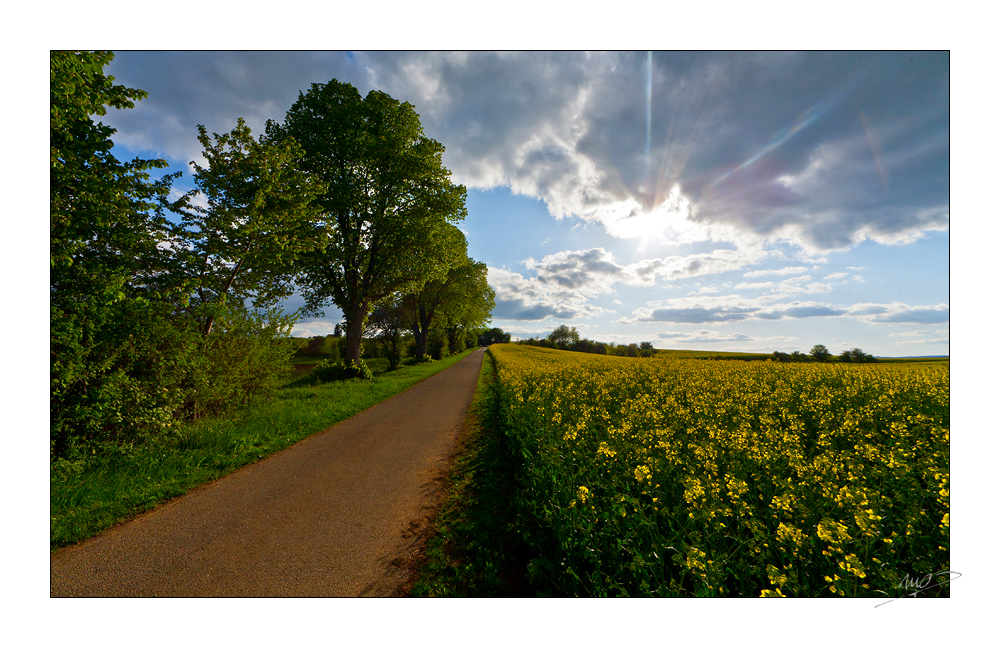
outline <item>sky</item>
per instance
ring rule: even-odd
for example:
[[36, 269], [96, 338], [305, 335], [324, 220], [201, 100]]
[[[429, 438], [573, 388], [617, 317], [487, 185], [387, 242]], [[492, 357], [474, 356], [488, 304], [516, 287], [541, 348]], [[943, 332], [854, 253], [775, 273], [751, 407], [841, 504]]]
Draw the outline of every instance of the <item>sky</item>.
[[[177, 193], [193, 188], [188, 162], [201, 159], [196, 126], [227, 133], [241, 116], [258, 135], [268, 119], [281, 120], [302, 91], [334, 79], [352, 84], [364, 95], [376, 89], [415, 106], [426, 135], [445, 145], [444, 164], [468, 191], [468, 216], [460, 225], [468, 240], [470, 257], [486, 263], [497, 300], [492, 322], [517, 338], [543, 336], [560, 324], [576, 327], [583, 338], [620, 343], [651, 341], [656, 348], [803, 353], [822, 343], [834, 354], [857, 346], [879, 357], [949, 354], [950, 58], [948, 51], [754, 52], [392, 52], [118, 51], [107, 71], [120, 83], [149, 93], [133, 110], [111, 111], [101, 120], [119, 130], [113, 137], [119, 159], [162, 157], [185, 176], [175, 184]], [[299, 336], [330, 334], [342, 315], [332, 304], [321, 319], [301, 319], [292, 333]], [[294, 297], [285, 306], [292, 311], [302, 300]]]

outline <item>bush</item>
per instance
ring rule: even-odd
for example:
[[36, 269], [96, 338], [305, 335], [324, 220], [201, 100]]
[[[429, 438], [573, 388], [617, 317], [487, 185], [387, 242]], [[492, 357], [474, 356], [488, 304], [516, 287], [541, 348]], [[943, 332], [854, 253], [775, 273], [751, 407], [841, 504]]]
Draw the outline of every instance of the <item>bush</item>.
[[876, 358], [870, 354], [868, 354], [859, 348], [852, 349], [843, 351], [838, 357], [839, 362], [869, 363], [875, 363], [879, 361]]
[[444, 334], [439, 331], [434, 331], [429, 335], [429, 339], [427, 343], [427, 354], [434, 360], [440, 360], [443, 356], [447, 355], [447, 348], [446, 346], [447, 340]]
[[196, 416], [207, 414], [219, 415], [248, 406], [251, 402], [270, 398], [287, 380], [290, 371], [289, 360], [294, 352], [295, 342], [286, 334], [292, 323], [292, 319], [276, 310], [254, 312], [231, 306], [225, 314], [216, 320], [216, 326], [204, 344], [205, 362], [193, 378], [195, 384]]
[[327, 382], [340, 381], [352, 379], [373, 380], [373, 374], [366, 364], [362, 361], [359, 366], [350, 361], [346, 364], [329, 360], [324, 360], [315, 367], [310, 375], [316, 382]]

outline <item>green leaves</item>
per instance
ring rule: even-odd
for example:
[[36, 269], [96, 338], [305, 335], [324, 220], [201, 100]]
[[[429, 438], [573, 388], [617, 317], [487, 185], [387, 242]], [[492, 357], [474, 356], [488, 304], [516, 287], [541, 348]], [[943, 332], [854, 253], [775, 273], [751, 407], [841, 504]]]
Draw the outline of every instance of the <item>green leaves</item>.
[[353, 86], [333, 80], [326, 84], [315, 84], [290, 108], [283, 124], [268, 122], [268, 135], [276, 139], [294, 138], [303, 148], [302, 167], [327, 184], [327, 190], [319, 199], [327, 220], [324, 249], [305, 258], [301, 266], [308, 308], [315, 312], [332, 302], [341, 308], [347, 320], [348, 358], [358, 360], [361, 327], [372, 306], [396, 292], [416, 292], [428, 279], [443, 278], [454, 262], [458, 248], [445, 225], [465, 218], [465, 188], [451, 183], [449, 171], [440, 163], [444, 146], [424, 136], [419, 118], [410, 104], [396, 101], [386, 94], [374, 90], [363, 99]]
[[[191, 287], [203, 303], [218, 302], [230, 295], [241, 300], [252, 299], [257, 306], [269, 305], [290, 294], [295, 261], [302, 254], [322, 245], [322, 216], [315, 199], [327, 188], [321, 180], [302, 171], [297, 164], [302, 152], [294, 140], [272, 141], [263, 136], [257, 142], [241, 117], [231, 133], [209, 137], [204, 126], [198, 125], [199, 141], [204, 145], [207, 168], [194, 163], [196, 188], [168, 207], [182, 216], [183, 228], [180, 233], [182, 271], [191, 278]], [[200, 193], [208, 207], [191, 203]]]

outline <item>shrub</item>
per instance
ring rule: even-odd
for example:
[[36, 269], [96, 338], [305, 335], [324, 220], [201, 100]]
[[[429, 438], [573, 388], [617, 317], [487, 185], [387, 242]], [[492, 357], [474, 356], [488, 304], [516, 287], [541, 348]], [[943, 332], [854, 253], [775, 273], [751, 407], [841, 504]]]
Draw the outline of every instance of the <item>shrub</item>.
[[446, 344], [447, 340], [441, 331], [435, 331], [430, 334], [427, 344], [427, 353], [433, 360], [440, 360], [446, 353]]
[[373, 380], [373, 373], [363, 361], [357, 366], [351, 360], [346, 364], [329, 360], [324, 360], [313, 369], [311, 375], [317, 382], [326, 382], [341, 381], [351, 379]]

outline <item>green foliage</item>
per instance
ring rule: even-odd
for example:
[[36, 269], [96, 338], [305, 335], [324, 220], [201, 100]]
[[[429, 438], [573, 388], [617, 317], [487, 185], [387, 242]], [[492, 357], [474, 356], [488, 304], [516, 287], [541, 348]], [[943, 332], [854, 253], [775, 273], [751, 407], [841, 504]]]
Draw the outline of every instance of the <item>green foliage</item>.
[[[229, 298], [252, 301], [257, 306], [269, 306], [292, 293], [293, 264], [301, 254], [317, 249], [321, 244], [321, 231], [316, 225], [321, 210], [313, 201], [326, 188], [322, 182], [298, 169], [295, 162], [303, 153], [293, 139], [274, 142], [262, 137], [256, 142], [241, 117], [230, 133], [209, 138], [204, 125], [197, 126], [208, 167], [203, 167], [193, 162], [195, 189], [167, 206], [182, 217], [182, 228], [178, 231], [177, 262], [173, 272], [191, 298], [188, 305], [187, 313], [203, 322], [203, 335], [209, 336], [215, 317], [215, 310]], [[201, 193], [209, 206], [203, 207], [190, 202]]]
[[439, 360], [445, 355], [447, 355], [447, 341], [444, 332], [435, 329], [430, 335], [427, 346], [427, 354], [434, 360]]
[[353, 86], [333, 80], [326, 84], [315, 84], [289, 109], [283, 124], [268, 122], [267, 133], [274, 139], [294, 138], [303, 148], [302, 167], [327, 184], [327, 191], [318, 199], [328, 223], [323, 249], [304, 259], [302, 281], [308, 307], [316, 312], [331, 301], [339, 307], [346, 317], [347, 359], [361, 360], [360, 346], [363, 327], [371, 308], [394, 293], [417, 291], [426, 281], [444, 277], [459, 252], [444, 226], [465, 218], [465, 188], [451, 183], [450, 172], [440, 163], [444, 146], [424, 136], [418, 115], [410, 104], [396, 101], [383, 92], [372, 91], [363, 99]]
[[214, 331], [199, 347], [200, 365], [189, 374], [190, 396], [187, 402], [187, 416], [197, 417], [230, 413], [246, 408], [255, 402], [269, 400], [287, 380], [291, 369], [290, 360], [296, 345], [288, 335], [295, 318], [283, 314], [276, 308], [261, 312], [229, 305], [218, 317]]
[[547, 339], [554, 348], [566, 349], [579, 342], [580, 337], [575, 327], [570, 328], [565, 325], [559, 325], [550, 333]]
[[859, 348], [853, 348], [853, 349], [843, 351], [838, 357], [839, 362], [861, 363], [876, 363], [879, 361], [873, 356], [866, 353]]
[[814, 360], [813, 356], [804, 354], [800, 352], [796, 351], [790, 354], [778, 351], [774, 351], [771, 358], [779, 362], [810, 362]]
[[812, 347], [810, 354], [814, 359], [820, 362], [825, 362], [829, 359], [831, 355], [826, 346], [821, 344], [817, 344]]
[[[168, 195], [171, 176], [151, 182], [148, 171], [167, 166], [164, 160], [135, 160], [121, 164], [111, 153], [113, 128], [94, 122], [91, 115], [105, 115], [107, 107], [129, 108], [146, 93], [112, 84], [114, 79], [103, 74], [103, 67], [114, 58], [110, 52], [52, 52], [50, 88], [50, 388], [51, 436], [53, 452], [66, 452], [73, 437], [115, 437], [134, 427], [159, 427], [173, 402], [158, 387], [152, 392], [146, 377], [175, 370], [143, 366], [151, 357], [134, 355], [169, 348], [185, 332], [165, 326], [159, 321], [165, 311], [157, 278], [164, 268], [166, 253], [156, 245], [168, 236], [168, 223], [155, 208], [160, 199]], [[183, 366], [187, 361], [182, 352], [173, 365]]]
[[346, 363], [329, 360], [324, 360], [313, 369], [311, 376], [316, 382], [328, 382], [341, 381], [353, 379], [368, 380], [373, 380], [373, 374], [366, 364], [362, 360], [355, 364], [352, 360], [347, 360]]
[[510, 342], [511, 334], [504, 332], [500, 327], [494, 327], [488, 329], [479, 335], [479, 344], [482, 346], [488, 346], [493, 344], [508, 343]]
[[370, 332], [375, 335], [376, 342], [381, 345], [388, 361], [390, 370], [398, 368], [402, 359], [402, 334], [407, 326], [407, 315], [397, 299], [384, 302], [374, 310], [367, 323]]
[[466, 331], [473, 329], [477, 330], [489, 321], [495, 302], [495, 293], [487, 282], [487, 264], [476, 262], [465, 254], [466, 242], [463, 234], [456, 228], [450, 227], [451, 235], [462, 252], [459, 262], [448, 270], [448, 274], [440, 280], [430, 280], [418, 291], [403, 295], [397, 302], [413, 334], [416, 346], [415, 355], [422, 355], [427, 352], [428, 336], [432, 328], [444, 329], [448, 336], [447, 348], [455, 353], [465, 347], [460, 342]]
[[[181, 420], [234, 411], [273, 395], [287, 369], [294, 346], [287, 334], [293, 319], [263, 308], [252, 311], [243, 306], [247, 296], [263, 307], [287, 291], [288, 270], [297, 253], [317, 245], [308, 202], [323, 185], [297, 171], [291, 163], [300, 153], [293, 143], [253, 142], [242, 120], [231, 134], [210, 141], [200, 128], [209, 168], [197, 168], [196, 183], [208, 198], [209, 208], [190, 207], [191, 193], [173, 204], [167, 201], [174, 174], [152, 182], [148, 171], [167, 166], [164, 160], [120, 162], [111, 155], [113, 130], [90, 117], [106, 114], [106, 107], [129, 108], [146, 93], [115, 85], [102, 69], [114, 56], [106, 52], [52, 52], [51, 57], [50, 289], [51, 447], [55, 457], [170, 435]], [[179, 228], [162, 215], [165, 206], [184, 214]]]

